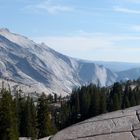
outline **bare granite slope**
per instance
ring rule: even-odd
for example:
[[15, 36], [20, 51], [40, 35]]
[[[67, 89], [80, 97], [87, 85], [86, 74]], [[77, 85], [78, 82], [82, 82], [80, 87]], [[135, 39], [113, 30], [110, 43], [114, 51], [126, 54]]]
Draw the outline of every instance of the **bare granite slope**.
[[140, 138], [140, 106], [136, 106], [136, 107], [129, 108], [125, 110], [122, 110], [114, 112], [101, 115], [84, 121], [67, 128], [57, 133], [52, 139], [53, 140], [139, 140]]

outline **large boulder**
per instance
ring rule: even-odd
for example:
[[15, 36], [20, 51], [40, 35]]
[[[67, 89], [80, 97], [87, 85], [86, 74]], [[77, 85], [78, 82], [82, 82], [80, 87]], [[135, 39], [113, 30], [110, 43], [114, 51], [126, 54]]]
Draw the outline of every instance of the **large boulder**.
[[63, 130], [54, 135], [51, 140], [136, 140], [140, 139], [140, 106], [136, 106], [136, 107], [129, 108], [125, 110], [122, 110], [114, 112], [108, 113], [89, 119], [74, 125]]

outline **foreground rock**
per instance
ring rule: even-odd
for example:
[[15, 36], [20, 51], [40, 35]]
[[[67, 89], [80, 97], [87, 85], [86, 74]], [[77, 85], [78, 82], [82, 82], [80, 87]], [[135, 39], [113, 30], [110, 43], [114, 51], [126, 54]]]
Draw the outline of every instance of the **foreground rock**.
[[67, 128], [57, 133], [52, 139], [53, 140], [139, 140], [140, 138], [140, 106], [136, 106], [128, 109], [105, 114], [89, 119], [77, 124]]
[[[19, 140], [31, 140], [31, 138], [24, 137], [20, 137]], [[43, 138], [40, 139], [36, 139], [39, 140], [50, 140], [51, 136]]]

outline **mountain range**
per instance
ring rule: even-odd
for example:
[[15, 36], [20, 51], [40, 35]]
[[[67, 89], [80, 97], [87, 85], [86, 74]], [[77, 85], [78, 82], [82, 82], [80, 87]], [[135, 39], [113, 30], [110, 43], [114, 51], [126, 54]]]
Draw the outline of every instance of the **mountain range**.
[[71, 93], [72, 89], [78, 87], [82, 85], [86, 85], [91, 83], [95, 84], [99, 84], [101, 86], [111, 86], [114, 82], [122, 80], [127, 80], [131, 79], [131, 80], [139, 78], [140, 74], [140, 63], [126, 63], [112, 62], [92, 61], [82, 60], [70, 57], [57, 52], [49, 47], [43, 43], [39, 44], [21, 35], [16, 34], [9, 31], [8, 29], [2, 28], [0, 31], [0, 81], [4, 81], [5, 86], [9, 86], [11, 90], [15, 90], [17, 88], [21, 89], [27, 93], [36, 92], [38, 93], [45, 92], [46, 94], [51, 93], [55, 93], [62, 96], [67, 95]]

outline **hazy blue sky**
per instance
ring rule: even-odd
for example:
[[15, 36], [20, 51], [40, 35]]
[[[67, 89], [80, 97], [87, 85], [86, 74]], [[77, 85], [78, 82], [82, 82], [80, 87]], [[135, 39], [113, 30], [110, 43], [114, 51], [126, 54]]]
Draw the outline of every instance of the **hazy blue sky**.
[[8, 28], [13, 32], [19, 33], [31, 38], [38, 42], [45, 42], [49, 46], [53, 48], [58, 51], [71, 56], [84, 59], [94, 60], [117, 61], [140, 62], [140, 0], [0, 0], [0, 27], [4, 27]]

